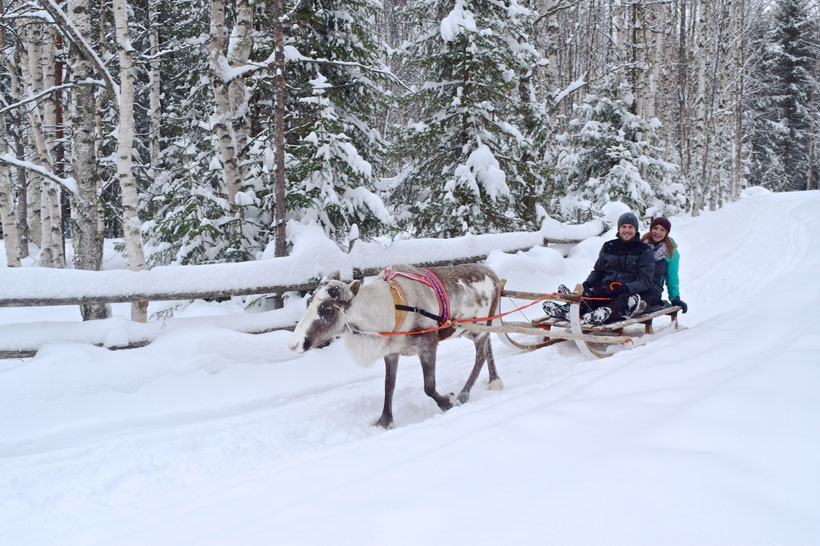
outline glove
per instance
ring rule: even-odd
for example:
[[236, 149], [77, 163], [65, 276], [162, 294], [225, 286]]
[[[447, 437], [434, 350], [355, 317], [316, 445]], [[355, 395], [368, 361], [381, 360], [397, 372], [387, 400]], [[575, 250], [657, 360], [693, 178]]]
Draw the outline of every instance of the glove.
[[684, 313], [685, 314], [688, 310], [688, 305], [679, 298], [676, 298], [670, 301], [671, 305], [676, 306], [680, 306], [682, 309], [682, 313]]
[[612, 283], [610, 286], [610, 294], [614, 297], [629, 292], [628, 288], [624, 285], [620, 283]]

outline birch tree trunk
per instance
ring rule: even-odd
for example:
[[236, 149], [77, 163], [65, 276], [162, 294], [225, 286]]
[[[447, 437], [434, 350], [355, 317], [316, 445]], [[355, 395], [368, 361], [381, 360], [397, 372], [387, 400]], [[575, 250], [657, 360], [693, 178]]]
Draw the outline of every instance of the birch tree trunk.
[[[13, 187], [11, 175], [11, 170], [7, 164], [1, 164], [0, 169], [0, 221], [2, 225], [3, 236], [7, 259], [7, 267], [17, 267], [21, 265], [19, 254], [19, 235], [14, 210]], [[0, 154], [8, 153], [8, 144], [6, 138], [6, 118], [4, 114], [0, 114]], [[2, 37], [3, 41], [5, 44], [5, 37]]]
[[707, 45], [708, 29], [708, 23], [707, 8], [709, 0], [700, 0], [697, 5], [696, 28], [697, 54], [698, 63], [697, 70], [697, 89], [694, 102], [695, 112], [694, 156], [699, 165], [699, 170], [690, 172], [689, 186], [691, 197], [691, 212], [693, 216], [698, 216], [703, 208], [704, 202], [704, 192], [703, 188], [709, 175], [708, 166], [708, 130], [709, 124], [707, 118], [707, 65], [708, 49]]
[[[17, 267], [21, 265], [19, 254], [19, 234], [15, 219], [13, 197], [13, 186], [11, 176], [11, 169], [4, 163], [0, 168], [0, 219], [7, 258], [7, 267]], [[0, 114], [0, 154], [8, 153], [8, 147], [6, 139], [5, 115]]]
[[[65, 268], [65, 262], [59, 190], [54, 184], [34, 175], [30, 187], [32, 191], [30, 202], [40, 204], [35, 210], [39, 223], [40, 266]], [[42, 58], [43, 48], [43, 38], [42, 23], [32, 22], [25, 25], [26, 52], [23, 56], [22, 70], [25, 93], [31, 97], [45, 90], [44, 64], [53, 64], [53, 60], [47, 58], [45, 63]], [[45, 132], [48, 120], [54, 126], [53, 101], [50, 105], [51, 110], [47, 115], [45, 102], [38, 106], [27, 109], [30, 127], [32, 161], [45, 169], [54, 172], [49, 143]]]
[[[86, 270], [101, 270], [103, 254], [103, 233], [100, 228], [97, 162], [96, 143], [96, 122], [97, 111], [93, 86], [76, 86], [71, 92], [67, 117], [71, 127], [71, 168], [78, 186], [79, 194], [72, 204], [71, 232], [74, 251], [73, 261], [75, 268]], [[73, 24], [83, 36], [90, 36], [91, 31], [90, 10], [90, 0], [68, 0], [67, 12]], [[68, 66], [73, 77], [78, 80], [93, 78], [94, 73], [92, 63], [86, 59], [75, 43], [69, 43]], [[111, 317], [110, 306], [96, 304], [79, 306], [84, 321]]]
[[[116, 157], [117, 172], [121, 188], [124, 236], [129, 268], [135, 272], [145, 269], [144, 254], [141, 239], [141, 223], [138, 216], [138, 193], [133, 171], [134, 109], [135, 90], [134, 86], [133, 51], [128, 34], [128, 14], [125, 0], [113, 0], [113, 8], [118, 54], [120, 65], [119, 129], [118, 133]], [[133, 302], [131, 317], [134, 321], [146, 322], [148, 302]]]
[[678, 95], [678, 115], [679, 133], [678, 137], [681, 172], [683, 179], [689, 182], [691, 160], [689, 143], [690, 135], [688, 114], [689, 110], [688, 75], [688, 61], [686, 21], [686, 0], [678, 0], [679, 16], [678, 21], [679, 25], [678, 34], [678, 79], [677, 83]]
[[[44, 222], [44, 228], [49, 230], [48, 241], [54, 267], [64, 268], [66, 264], [65, 255], [65, 239], [63, 234], [62, 199], [61, 195], [62, 191], [55, 183], [48, 181], [44, 184], [43, 203], [43, 208], [48, 211], [48, 222]], [[56, 162], [56, 155], [59, 145], [56, 139], [57, 113], [57, 105], [54, 93], [48, 93], [41, 104], [43, 125], [42, 130], [46, 157], [52, 172], [59, 173], [60, 169]], [[44, 25], [41, 32], [40, 64], [39, 69], [42, 75], [40, 79], [41, 85], [40, 92], [53, 88], [56, 82], [55, 33], [53, 29]]]
[[[24, 169], [18, 167], [16, 180], [17, 208], [16, 220], [19, 237], [18, 253], [21, 259], [25, 258], [29, 256], [29, 224], [28, 187], [29, 183]], [[22, 159], [24, 155], [24, 148], [22, 138], [18, 131], [16, 137], [16, 141], [15, 146], [17, 158]], [[16, 118], [18, 128], [22, 126], [21, 119], [21, 115]]]
[[[21, 266], [19, 250], [19, 232], [15, 217], [14, 196], [11, 169], [7, 164], [1, 164], [0, 169], [0, 221], [2, 228], [8, 267], [17, 267]], [[10, 79], [13, 86], [16, 82], [16, 67], [9, 63], [9, 56], [5, 54], [5, 49], [7, 37], [5, 25], [0, 25], [0, 57], [9, 72], [15, 71], [14, 78]], [[0, 154], [7, 154], [9, 150], [6, 131], [6, 118], [5, 114], [0, 113]], [[4, 13], [4, 2], [0, 0], [0, 13]]]
[[746, 25], [745, 20], [746, 4], [745, 0], [738, 0], [737, 5], [739, 37], [738, 49], [735, 53], [734, 61], [736, 82], [734, 92], [735, 96], [734, 119], [735, 126], [734, 141], [734, 160], [731, 199], [735, 200], [739, 198], [741, 182], [743, 175], [743, 98], [745, 81], [744, 80], [746, 33]]
[[149, 73], [149, 101], [150, 123], [149, 151], [150, 163], [150, 175], [153, 180], [156, 176], [156, 171], [159, 166], [160, 144], [161, 109], [160, 97], [161, 93], [159, 47], [159, 0], [149, 0], [148, 4], [149, 16], [149, 44], [150, 52]]
[[[17, 255], [21, 259], [29, 257], [29, 250], [28, 185], [25, 169], [18, 167], [13, 180], [13, 185], [16, 198], [15, 220], [17, 225], [18, 241]], [[20, 102], [21, 96], [22, 84], [18, 75], [21, 62], [20, 57], [20, 41], [17, 40], [12, 51], [2, 50], [0, 53], [5, 63], [9, 80], [9, 93], [15, 103]], [[10, 126], [13, 130], [13, 147], [17, 160], [23, 160], [25, 156], [25, 149], [23, 141], [23, 114], [20, 108], [9, 112]]]
[[[236, 204], [236, 196], [240, 189], [243, 178], [240, 157], [241, 150], [248, 133], [242, 127], [247, 109], [247, 92], [242, 81], [226, 82], [226, 68], [247, 62], [250, 51], [250, 40], [252, 25], [251, 11], [247, 0], [238, 0], [237, 5], [237, 20], [229, 48], [228, 59], [223, 53], [225, 38], [225, 11], [224, 0], [212, 0], [209, 40], [209, 65], [211, 85], [215, 104], [215, 129], [227, 197], [233, 211], [238, 214], [239, 208]], [[235, 235], [239, 235], [238, 228]]]

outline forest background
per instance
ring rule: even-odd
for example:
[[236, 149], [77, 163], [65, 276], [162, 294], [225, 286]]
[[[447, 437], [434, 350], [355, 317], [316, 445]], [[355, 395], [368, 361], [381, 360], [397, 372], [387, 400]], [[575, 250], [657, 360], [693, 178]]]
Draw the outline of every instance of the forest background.
[[[131, 270], [158, 264], [189, 264], [252, 260], [288, 253], [289, 237], [304, 224], [318, 224], [339, 245], [382, 237], [448, 237], [466, 234], [538, 229], [545, 216], [576, 223], [599, 217], [606, 203], [621, 200], [643, 217], [719, 208], [749, 186], [760, 185], [775, 191], [817, 189], [820, 175], [817, 135], [820, 124], [820, 4], [815, 0], [210, 0], [0, 0], [0, 216], [9, 267], [32, 256], [40, 266], [66, 267], [66, 240], [73, 246], [74, 268], [101, 269], [103, 238], [121, 237]], [[106, 316], [105, 306], [83, 306], [84, 319]]]

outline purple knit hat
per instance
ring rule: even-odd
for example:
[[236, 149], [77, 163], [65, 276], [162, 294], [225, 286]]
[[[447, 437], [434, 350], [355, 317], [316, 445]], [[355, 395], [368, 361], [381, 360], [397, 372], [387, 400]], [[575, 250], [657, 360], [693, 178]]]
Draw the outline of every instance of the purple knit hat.
[[650, 230], [657, 225], [663, 226], [668, 234], [671, 230], [671, 223], [667, 218], [663, 217], [657, 217], [652, 220], [650, 226]]

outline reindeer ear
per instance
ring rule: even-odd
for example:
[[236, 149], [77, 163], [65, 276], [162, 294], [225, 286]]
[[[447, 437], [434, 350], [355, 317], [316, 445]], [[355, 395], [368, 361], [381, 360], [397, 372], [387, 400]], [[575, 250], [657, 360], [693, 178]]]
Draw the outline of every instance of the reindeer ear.
[[327, 280], [341, 280], [340, 277], [340, 273], [337, 269], [328, 275]]
[[349, 288], [350, 288], [354, 296], [357, 294], [361, 285], [361, 281], [359, 280], [355, 280], [349, 284]]

